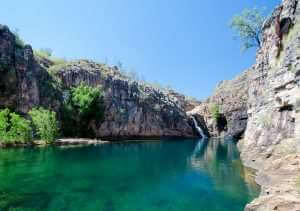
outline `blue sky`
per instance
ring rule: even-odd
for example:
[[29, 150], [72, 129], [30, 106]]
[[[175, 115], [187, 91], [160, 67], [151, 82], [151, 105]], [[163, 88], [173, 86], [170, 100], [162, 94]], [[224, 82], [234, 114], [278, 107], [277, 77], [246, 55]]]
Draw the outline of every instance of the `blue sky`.
[[135, 70], [147, 80], [171, 86], [184, 94], [202, 99], [210, 95], [219, 81], [232, 78], [253, 64], [255, 59], [255, 49], [251, 50], [245, 53], [241, 53], [239, 40], [233, 39], [233, 33], [228, 26], [231, 17], [247, 7], [266, 6], [266, 13], [270, 12], [281, 0], [229, 0], [225, 1], [217, 0], [94, 0], [30, 0], [24, 1], [16, 0], [2, 1], [0, 17], [1, 24], [7, 24], [11, 29], [18, 28], [23, 39], [35, 48], [51, 48], [56, 56], [72, 59], [85, 58], [103, 62], [115, 63], [120, 60], [128, 70]]

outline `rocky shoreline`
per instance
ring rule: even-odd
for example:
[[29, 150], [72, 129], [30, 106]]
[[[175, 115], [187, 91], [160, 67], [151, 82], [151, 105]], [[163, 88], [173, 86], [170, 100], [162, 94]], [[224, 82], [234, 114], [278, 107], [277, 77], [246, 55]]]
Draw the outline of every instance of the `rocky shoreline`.
[[296, 154], [292, 155], [287, 155], [277, 159], [272, 159], [265, 161], [263, 165], [258, 169], [255, 182], [261, 186], [261, 192], [259, 197], [254, 200], [246, 206], [245, 211], [267, 211], [271, 210], [290, 211], [296, 211], [300, 210], [300, 188], [298, 183], [300, 172], [300, 154]]
[[17, 143], [18, 144], [13, 143], [9, 144], [0, 144], [0, 148], [7, 148], [30, 147], [35, 147], [54, 146], [75, 146], [82, 145], [80, 146], [89, 145], [96, 145], [110, 143], [112, 142], [102, 140], [92, 139], [74, 138], [63, 138], [61, 139], [57, 139], [55, 142], [51, 143], [46, 143], [45, 141], [37, 140], [34, 141], [27, 144]]

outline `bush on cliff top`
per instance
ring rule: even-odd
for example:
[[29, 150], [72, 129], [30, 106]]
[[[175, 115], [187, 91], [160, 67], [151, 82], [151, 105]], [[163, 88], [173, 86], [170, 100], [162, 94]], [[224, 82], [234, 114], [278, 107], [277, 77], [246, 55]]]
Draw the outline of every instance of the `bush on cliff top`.
[[25, 47], [25, 43], [23, 39], [20, 37], [19, 33], [19, 29], [15, 29], [14, 32], [11, 32], [14, 34], [15, 38], [16, 47], [21, 49]]
[[63, 125], [63, 132], [65, 136], [73, 136], [94, 138], [96, 135], [93, 130], [89, 127], [89, 123], [94, 122], [96, 125], [102, 121], [104, 116], [104, 106], [103, 95], [102, 91], [98, 88], [94, 88], [81, 83], [80, 85], [71, 89], [69, 97], [65, 101], [63, 107], [62, 115]]
[[34, 54], [35, 56], [48, 59], [52, 56], [52, 51], [53, 53], [52, 49], [48, 48], [40, 48], [42, 49], [34, 50]]
[[31, 116], [34, 128], [36, 131], [39, 138], [48, 143], [54, 142], [56, 139], [58, 135], [58, 123], [56, 119], [56, 113], [52, 111], [46, 110], [42, 108], [37, 108], [39, 109], [32, 109], [29, 113], [30, 117]]
[[52, 49], [48, 48], [40, 48], [42, 49], [34, 50], [34, 56], [39, 58], [46, 59], [52, 62], [53, 62], [53, 66], [52, 67], [57, 65], [66, 64], [67, 62], [67, 60], [63, 58], [58, 58], [60, 57], [53, 56], [53, 52]]
[[32, 129], [30, 126], [30, 121], [25, 119], [19, 115], [10, 111], [9, 109], [5, 109], [0, 111], [0, 141], [6, 144], [11, 143], [24, 143], [28, 142], [32, 140]]

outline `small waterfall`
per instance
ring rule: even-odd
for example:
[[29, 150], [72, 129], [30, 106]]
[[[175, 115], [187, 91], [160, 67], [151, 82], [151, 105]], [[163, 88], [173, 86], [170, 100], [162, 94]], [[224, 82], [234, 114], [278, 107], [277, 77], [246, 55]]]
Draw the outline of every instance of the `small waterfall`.
[[201, 136], [203, 138], [207, 138], [207, 137], [204, 133], [200, 126], [199, 126], [195, 117], [193, 116], [191, 116], [192, 119], [194, 123], [194, 125], [196, 129]]

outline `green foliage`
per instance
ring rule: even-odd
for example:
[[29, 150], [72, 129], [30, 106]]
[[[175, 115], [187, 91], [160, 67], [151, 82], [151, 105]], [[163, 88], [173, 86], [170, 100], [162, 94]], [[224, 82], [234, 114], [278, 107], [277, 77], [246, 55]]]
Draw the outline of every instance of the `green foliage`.
[[99, 89], [87, 86], [83, 85], [85, 84], [80, 84], [78, 87], [74, 88], [72, 88], [71, 92], [72, 100], [71, 98], [74, 107], [77, 111], [79, 116], [85, 117], [84, 116], [94, 115], [95, 109], [96, 111], [94, 104], [97, 103], [97, 98], [98, 100], [100, 96], [100, 92]]
[[56, 59], [58, 60], [53, 61], [55, 60], [51, 60], [54, 62], [54, 65], [49, 68], [48, 71], [52, 76], [56, 76], [54, 75], [56, 74], [66, 66], [67, 62], [66, 60], [62, 59]]
[[58, 135], [58, 123], [56, 119], [56, 113], [52, 111], [46, 110], [42, 108], [38, 108], [40, 109], [32, 109], [29, 113], [32, 119], [34, 127], [37, 133], [37, 134], [40, 138], [48, 143], [51, 143], [55, 141]]
[[52, 51], [53, 53], [52, 49], [48, 48], [42, 48], [38, 50], [34, 50], [34, 55], [38, 57], [49, 59], [52, 55]]
[[60, 68], [61, 65], [65, 65], [67, 62], [67, 60], [66, 59], [53, 56], [53, 52], [52, 49], [48, 48], [42, 48], [38, 50], [34, 50], [34, 55], [39, 58], [46, 59], [50, 60], [53, 64], [50, 68]]
[[10, 113], [9, 109], [5, 109], [0, 111], [0, 141], [5, 141], [5, 142], [9, 141], [8, 132], [10, 124], [9, 121], [9, 113]]
[[0, 141], [4, 142], [5, 144], [12, 143], [24, 143], [28, 142], [32, 140], [32, 129], [30, 126], [30, 122], [19, 115], [15, 113], [11, 113], [9, 109], [5, 109], [0, 111]]
[[261, 46], [262, 27], [264, 22], [265, 18], [260, 10], [256, 8], [252, 8], [254, 9], [244, 9], [240, 15], [235, 15], [232, 19], [230, 23], [230, 27], [235, 31], [240, 38], [243, 44], [242, 49], [242, 50], [246, 50], [252, 47], [256, 47], [260, 48]]
[[56, 57], [51, 57], [51, 61], [55, 64], [53, 65], [63, 65], [67, 64], [68, 61], [66, 60], [68, 59]]
[[7, 131], [9, 127], [9, 115], [10, 111], [7, 109], [5, 109], [0, 111], [0, 138], [3, 139], [5, 138], [6, 140], [7, 135]]
[[21, 38], [19, 34], [19, 30], [17, 29], [15, 29], [13, 33], [15, 36], [15, 40], [16, 46], [17, 48], [21, 48], [21, 49], [25, 47], [25, 43], [23, 39]]
[[210, 107], [210, 111], [214, 120], [217, 121], [219, 121], [217, 120], [221, 117], [220, 110], [219, 106], [216, 104], [212, 104]]
[[14, 140], [18, 142], [26, 142], [31, 141], [32, 135], [32, 129], [30, 125], [30, 121], [27, 120], [23, 118], [17, 114], [13, 113], [10, 114], [11, 119], [10, 120], [11, 126], [9, 132], [9, 136], [11, 140]]
[[78, 87], [73, 87], [70, 91], [70, 96], [66, 99], [64, 104], [62, 113], [63, 125], [63, 129], [64, 135], [69, 136], [91, 137], [95, 137], [93, 131], [88, 128], [89, 122], [93, 121], [97, 124], [103, 120], [104, 114], [104, 106], [103, 95], [100, 89], [91, 87], [81, 83]]
[[24, 48], [25, 46], [25, 42], [18, 36], [16, 36], [16, 46], [19, 48]]

